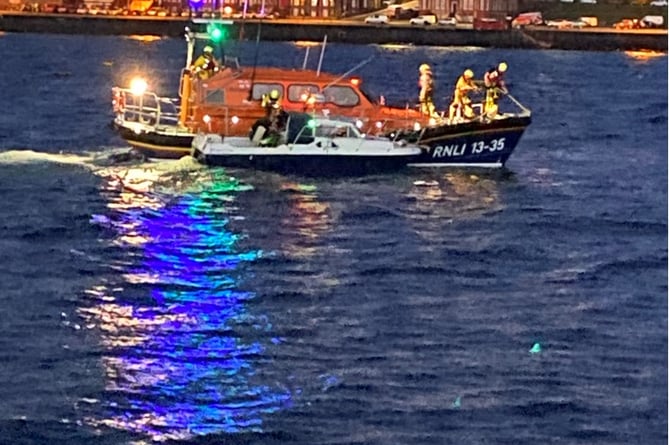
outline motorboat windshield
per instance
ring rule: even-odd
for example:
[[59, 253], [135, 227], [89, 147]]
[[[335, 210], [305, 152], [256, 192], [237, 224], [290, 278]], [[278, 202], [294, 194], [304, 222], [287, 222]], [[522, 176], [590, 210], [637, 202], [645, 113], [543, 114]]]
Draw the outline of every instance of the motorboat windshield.
[[286, 139], [288, 143], [303, 144], [308, 144], [314, 141], [315, 137], [333, 137], [358, 138], [364, 138], [352, 122], [318, 118], [306, 113], [288, 113], [286, 132]]

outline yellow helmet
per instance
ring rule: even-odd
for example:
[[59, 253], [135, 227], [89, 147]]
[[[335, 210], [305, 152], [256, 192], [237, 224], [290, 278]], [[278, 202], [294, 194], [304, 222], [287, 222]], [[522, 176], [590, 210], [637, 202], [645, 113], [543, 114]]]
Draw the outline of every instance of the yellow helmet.
[[275, 100], [279, 99], [279, 97], [280, 95], [278, 90], [274, 89], [269, 94], [270, 99]]
[[208, 53], [213, 53], [213, 48], [210, 46], [205, 46], [203, 50], [203, 53], [207, 54]]
[[474, 74], [472, 70], [470, 69], [466, 69], [464, 72], [464, 77], [468, 79], [473, 78], [474, 76]]
[[420, 65], [419, 70], [420, 73], [424, 73], [431, 72], [431, 67], [427, 64], [425, 63]]
[[498, 66], [498, 70], [500, 73], [504, 73], [507, 69], [508, 67], [506, 63], [505, 62], [501, 62]]

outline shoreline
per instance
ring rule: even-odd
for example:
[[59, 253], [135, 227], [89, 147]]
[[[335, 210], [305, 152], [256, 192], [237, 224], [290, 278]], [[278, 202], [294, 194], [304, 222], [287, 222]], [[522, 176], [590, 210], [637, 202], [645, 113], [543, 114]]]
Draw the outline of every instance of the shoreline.
[[[631, 30], [621, 31], [608, 28], [596, 28], [577, 30], [560, 30], [543, 27], [536, 27], [499, 31], [480, 31], [469, 29], [449, 29], [442, 27], [414, 27], [398, 25], [375, 26], [357, 22], [337, 20], [273, 20], [269, 21], [247, 20], [243, 24], [245, 38], [255, 38], [259, 26], [262, 26], [261, 40], [272, 41], [322, 41], [326, 35], [329, 42], [360, 44], [411, 44], [425, 46], [470, 46], [496, 48], [547, 49], [598, 51], [636, 51], [643, 50], [667, 52], [667, 30]], [[14, 33], [81, 34], [90, 35], [153, 35], [167, 37], [181, 37], [186, 26], [204, 32], [204, 25], [195, 25], [187, 18], [170, 18], [111, 16], [89, 16], [58, 14], [28, 14], [8, 12], [0, 12], [0, 31]], [[230, 27], [230, 39], [238, 38], [242, 22], [236, 20]]]

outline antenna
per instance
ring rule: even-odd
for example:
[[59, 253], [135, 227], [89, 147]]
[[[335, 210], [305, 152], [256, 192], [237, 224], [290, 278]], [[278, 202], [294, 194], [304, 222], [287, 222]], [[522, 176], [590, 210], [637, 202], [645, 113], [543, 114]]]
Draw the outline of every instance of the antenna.
[[190, 29], [191, 28], [186, 27], [185, 33], [185, 37], [187, 42], [187, 50], [186, 63], [185, 68], [188, 69], [192, 64], [193, 55], [195, 43], [195, 36]]
[[370, 56], [369, 58], [359, 63], [355, 66], [334, 80], [321, 89], [324, 90], [329, 87], [335, 84], [350, 74], [371, 61], [374, 57], [375, 56]]
[[306, 68], [307, 62], [309, 54], [310, 47], [308, 45], [306, 48], [305, 55], [302, 67], [303, 70], [307, 69]]
[[324, 52], [326, 48], [327, 40], [327, 33], [324, 37], [323, 44], [320, 55], [318, 64], [316, 76], [319, 76], [320, 74]]
[[253, 68], [250, 85], [249, 93], [247, 99], [250, 102], [253, 98], [253, 90], [257, 64], [259, 49], [262, 21], [262, 17], [257, 26], [256, 45], [254, 57]]

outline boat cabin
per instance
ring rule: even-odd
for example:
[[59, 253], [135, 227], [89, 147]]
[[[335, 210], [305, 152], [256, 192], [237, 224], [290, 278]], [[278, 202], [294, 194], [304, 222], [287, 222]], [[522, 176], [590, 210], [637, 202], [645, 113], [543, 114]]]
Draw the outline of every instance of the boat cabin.
[[[386, 121], [399, 118], [413, 121], [420, 118], [420, 114], [411, 110], [399, 117], [396, 112], [377, 103], [361, 90], [361, 80], [357, 77], [344, 78], [327, 73], [318, 73], [312, 70], [288, 70], [280, 68], [262, 67], [243, 67], [234, 66], [224, 68], [208, 80], [194, 78], [189, 82], [182, 82], [182, 107], [186, 107], [184, 124], [195, 131], [200, 130], [230, 135], [245, 134], [257, 119], [266, 116], [261, 104], [263, 96], [274, 90], [279, 91], [282, 108], [288, 112], [309, 112], [335, 116], [345, 116], [356, 119], [358, 127], [366, 132], [381, 131], [386, 125]], [[184, 91], [184, 86], [190, 90]]]

